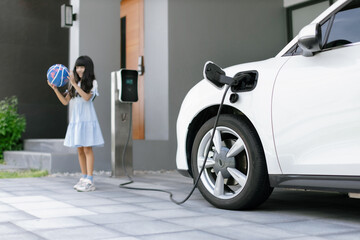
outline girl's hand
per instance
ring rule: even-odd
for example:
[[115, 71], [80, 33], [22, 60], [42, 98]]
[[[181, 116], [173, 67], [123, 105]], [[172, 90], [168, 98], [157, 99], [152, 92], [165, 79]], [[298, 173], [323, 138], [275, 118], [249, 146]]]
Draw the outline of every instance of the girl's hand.
[[69, 82], [73, 85], [71, 86], [75, 86], [76, 85], [76, 81], [75, 80], [73, 71], [70, 71], [70, 73], [68, 77]]
[[55, 91], [57, 88], [57, 87], [49, 82], [49, 80], [47, 80], [48, 85]]

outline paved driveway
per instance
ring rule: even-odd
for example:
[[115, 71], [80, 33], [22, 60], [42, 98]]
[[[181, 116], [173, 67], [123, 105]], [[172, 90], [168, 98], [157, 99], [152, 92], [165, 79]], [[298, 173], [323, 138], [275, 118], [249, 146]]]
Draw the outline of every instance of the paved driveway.
[[[123, 183], [126, 179], [111, 178], [103, 174], [95, 177], [97, 191], [89, 193], [81, 193], [71, 189], [77, 180], [77, 176], [54, 176], [41, 178], [19, 179], [0, 179], [0, 239], [87, 239], [140, 240], [203, 239], [209, 240], [232, 239], [295, 239], [299, 240], [304, 239], [320, 240], [325, 239], [360, 239], [360, 200], [347, 198], [347, 195], [334, 193], [275, 190], [268, 201], [255, 211], [232, 211], [217, 209], [208, 204], [202, 197], [198, 191], [184, 204], [179, 206], [169, 201], [169, 197], [166, 193], [127, 190], [118, 188], [118, 183]], [[140, 173], [135, 176], [136, 183], [132, 186], [145, 187], [156, 187], [173, 191], [176, 199], [182, 200], [191, 187], [191, 179], [186, 178], [173, 171], [163, 173]]]

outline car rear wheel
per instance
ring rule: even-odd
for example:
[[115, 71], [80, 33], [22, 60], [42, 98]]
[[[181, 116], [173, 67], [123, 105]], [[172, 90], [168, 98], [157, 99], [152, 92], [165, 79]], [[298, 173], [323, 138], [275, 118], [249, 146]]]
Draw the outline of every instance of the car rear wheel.
[[263, 149], [257, 134], [245, 118], [241, 116], [229, 115], [221, 115], [215, 133], [212, 144], [210, 143], [215, 117], [209, 120], [201, 127], [194, 140], [192, 151], [192, 169], [195, 180], [198, 176], [205, 159], [206, 152], [210, 144], [210, 152], [205, 167], [198, 184], [198, 189], [207, 201], [217, 207], [227, 209], [251, 209], [256, 207], [262, 203], [268, 198], [272, 191], [269, 182], [266, 164]]

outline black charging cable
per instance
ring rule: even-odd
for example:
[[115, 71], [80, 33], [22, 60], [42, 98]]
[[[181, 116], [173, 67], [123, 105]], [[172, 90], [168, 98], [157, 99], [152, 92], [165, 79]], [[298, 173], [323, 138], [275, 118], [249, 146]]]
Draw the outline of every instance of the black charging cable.
[[127, 172], [125, 165], [125, 155], [128, 144], [130, 139], [132, 127], [132, 103], [129, 103], [129, 128], [127, 140], [122, 153], [122, 167], [125, 173], [129, 180], [130, 181], [122, 184], [120, 184], [120, 186], [124, 186], [130, 184], [134, 182], [132, 178]]
[[[125, 183], [120, 184], [119, 187], [122, 188], [134, 190], [155, 191], [167, 193], [170, 195], [170, 200], [174, 203], [178, 205], [180, 205], [184, 203], [190, 198], [194, 191], [197, 186], [201, 176], [205, 168], [205, 167], [212, 144], [209, 145], [207, 150], [206, 152], [205, 159], [199, 174], [196, 179], [192, 188], [190, 192], [186, 197], [186, 198], [181, 201], [178, 201], [173, 198], [173, 193], [169, 191], [159, 189], [151, 188], [145, 188], [133, 187], [125, 186], [132, 183], [134, 183], [133, 179], [131, 177], [127, 172], [124, 163], [124, 158], [126, 150], [130, 137], [131, 132], [132, 110], [131, 111], [132, 106], [130, 103], [130, 111], [129, 128], [129, 132], [127, 141], [123, 151], [122, 158], [122, 165], [125, 172], [130, 181]], [[230, 85], [227, 85], [220, 104], [218, 110], [215, 121], [210, 142], [211, 143], [213, 142], [213, 140], [218, 123], [219, 118], [224, 101], [227, 93], [232, 84], [228, 84]]]

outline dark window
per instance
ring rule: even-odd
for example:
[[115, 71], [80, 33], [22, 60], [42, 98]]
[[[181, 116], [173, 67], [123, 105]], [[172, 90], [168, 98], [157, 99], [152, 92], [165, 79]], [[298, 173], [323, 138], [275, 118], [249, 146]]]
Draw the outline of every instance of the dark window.
[[342, 10], [335, 14], [334, 21], [331, 28], [327, 42], [323, 48], [331, 48], [357, 42], [360, 42], [360, 0], [354, 0], [349, 4], [345, 6]]
[[120, 61], [121, 65], [121, 68], [126, 68], [126, 17], [123, 17], [119, 20], [121, 20], [121, 26], [120, 24], [121, 32], [121, 38], [120, 53], [121, 57]]

